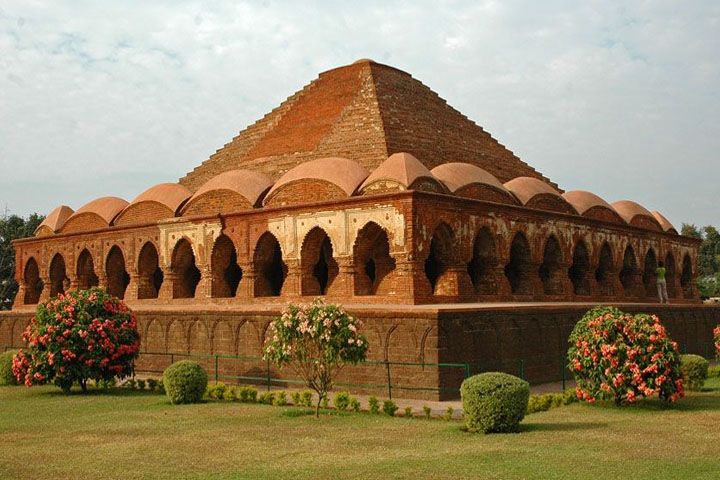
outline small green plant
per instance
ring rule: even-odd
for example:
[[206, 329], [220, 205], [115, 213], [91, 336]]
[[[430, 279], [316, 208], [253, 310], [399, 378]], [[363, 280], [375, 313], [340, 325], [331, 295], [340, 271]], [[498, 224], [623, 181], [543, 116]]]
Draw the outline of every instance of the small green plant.
[[527, 412], [530, 391], [528, 383], [517, 377], [502, 372], [490, 372], [473, 376], [464, 380], [461, 386], [461, 394], [465, 423], [468, 431], [488, 433], [495, 432], [519, 432], [519, 425]]
[[257, 402], [263, 404], [272, 405], [275, 399], [275, 393], [273, 392], [265, 392], [258, 397]]
[[716, 366], [709, 367], [708, 372], [708, 376], [709, 378], [720, 377], [720, 365], [716, 365]]
[[166, 394], [166, 391], [164, 383], [162, 377], [159, 381], [158, 379], [157, 390], [157, 392], [160, 394]]
[[353, 397], [352, 397], [350, 401], [350, 409], [355, 412], [360, 412], [361, 408], [361, 406], [360, 402], [357, 398]]
[[275, 393], [272, 404], [275, 406], [285, 406], [288, 404], [287, 395], [285, 391], [279, 391]]
[[95, 385], [97, 389], [107, 390], [108, 389], [115, 387], [117, 383], [115, 378], [110, 378], [112, 379], [105, 379], [95, 380]]
[[571, 388], [567, 388], [562, 394], [563, 401], [563, 405], [570, 405], [570, 404], [578, 402], [579, 400], [577, 397], [575, 390]]
[[301, 395], [299, 391], [296, 391], [291, 394], [292, 401], [295, 406], [300, 406], [301, 402]]
[[413, 409], [411, 406], [407, 406], [404, 410], [404, 417], [409, 419], [414, 417], [413, 413]]
[[452, 419], [454, 414], [454, 410], [453, 407], [449, 406], [448, 406], [444, 415], [443, 414], [443, 419], [447, 421], [453, 420]]
[[395, 416], [396, 413], [398, 409], [398, 407], [394, 401], [390, 400], [385, 400], [383, 403], [383, 412], [387, 415], [391, 417]]
[[531, 395], [528, 400], [527, 411], [528, 414], [533, 413], [546, 411], [553, 407], [553, 394], [544, 394], [542, 395]]
[[173, 404], [192, 403], [196, 403], [200, 402], [207, 386], [208, 378], [206, 371], [197, 363], [189, 360], [182, 360], [173, 364], [164, 371], [163, 378], [163, 382], [166, 393]]
[[18, 385], [18, 382], [12, 370], [13, 362], [13, 358], [18, 351], [8, 351], [0, 354], [0, 385]]
[[371, 414], [379, 414], [380, 410], [380, 406], [378, 398], [374, 396], [370, 396], [368, 399], [369, 406], [369, 410]]
[[327, 396], [328, 395], [324, 395], [321, 400], [321, 407], [324, 409], [328, 409], [329, 407], [329, 400]]
[[344, 411], [348, 409], [350, 402], [351, 398], [349, 392], [343, 391], [336, 394], [334, 398], [333, 403], [336, 409], [340, 411]]
[[213, 385], [209, 385], [207, 390], [207, 394], [209, 398], [217, 400], [222, 400], [227, 387], [223, 382], [219, 382]]
[[704, 358], [702, 356], [690, 354], [680, 355], [681, 369], [685, 385], [688, 390], [697, 391], [701, 390], [708, 376], [709, 362]]
[[228, 386], [225, 390], [223, 394], [223, 400], [230, 401], [235, 401], [238, 399], [238, 395], [237, 388], [234, 386]]
[[423, 411], [425, 418], [430, 419], [432, 411], [430, 407], [426, 405], [423, 406]]
[[146, 381], [144, 379], [141, 379], [137, 380], [137, 386], [138, 390], [145, 390], [146, 385]]
[[132, 379], [128, 379], [123, 385], [125, 387], [133, 390], [135, 389], [137, 384], [136, 380], [131, 378]]
[[151, 391], [155, 392], [157, 388], [158, 381], [156, 379], [152, 379], [152, 378], [147, 380], [148, 388]]
[[244, 403], [255, 403], [257, 400], [258, 394], [257, 390], [253, 387], [249, 386], [242, 386], [239, 391], [239, 400]]
[[300, 406], [308, 407], [312, 407], [313, 393], [311, 390], [303, 390], [301, 393], [301, 397]]

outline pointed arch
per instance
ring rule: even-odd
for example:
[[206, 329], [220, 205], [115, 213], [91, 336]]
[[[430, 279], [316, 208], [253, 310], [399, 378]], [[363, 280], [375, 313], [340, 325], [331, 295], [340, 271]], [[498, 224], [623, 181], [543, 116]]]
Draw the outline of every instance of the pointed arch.
[[38, 264], [34, 257], [31, 257], [26, 261], [23, 275], [23, 279], [25, 290], [23, 301], [25, 305], [38, 304], [44, 285], [40, 277]]
[[580, 296], [587, 296], [591, 294], [589, 278], [590, 266], [590, 262], [589, 253], [586, 244], [582, 240], [577, 242], [573, 251], [573, 262], [568, 272], [569, 277], [573, 286], [574, 294]]
[[429, 246], [428, 253], [424, 266], [425, 275], [430, 284], [433, 294], [439, 294], [442, 289], [441, 278], [451, 263], [453, 254], [454, 235], [453, 231], [447, 223], [441, 222], [435, 229]]
[[615, 283], [613, 273], [615, 269], [612, 250], [608, 242], [604, 242], [600, 250], [598, 258], [598, 265], [595, 271], [595, 279], [598, 286], [599, 295], [612, 296], [615, 294]]
[[235, 247], [231, 239], [222, 233], [216, 240], [212, 250], [211, 259], [212, 283], [212, 297], [220, 298], [235, 297], [240, 282], [242, 278], [242, 270], [237, 263], [237, 255]]
[[148, 299], [157, 298], [162, 284], [164, 280], [164, 276], [159, 264], [159, 258], [157, 250], [155, 246], [152, 242], [148, 241], [142, 247], [138, 259], [138, 299]]
[[635, 296], [639, 281], [638, 278], [640, 274], [637, 261], [633, 247], [629, 244], [625, 250], [623, 258], [623, 266], [619, 274], [621, 283], [623, 287], [625, 296]]
[[158, 319], [151, 319], [147, 325], [145, 337], [142, 340], [144, 344], [144, 351], [152, 353], [165, 353], [166, 351], [165, 331], [162, 325]]
[[563, 276], [567, 273], [563, 271], [562, 266], [563, 256], [561, 247], [559, 242], [554, 235], [550, 235], [545, 244], [543, 255], [543, 261], [539, 268], [539, 275], [543, 285], [545, 295], [562, 295], [564, 292]]
[[514, 237], [510, 246], [509, 262], [505, 265], [505, 273], [511, 288], [511, 293], [525, 295], [532, 294], [532, 278], [534, 274], [532, 271], [532, 262], [530, 246], [528, 240], [522, 232], [518, 232]]
[[51, 260], [49, 272], [50, 280], [50, 296], [54, 297], [60, 294], [64, 294], [66, 281], [69, 281], [66, 272], [66, 266], [64, 258], [60, 253], [56, 253]]
[[173, 283], [173, 298], [194, 298], [197, 286], [201, 278], [201, 274], [195, 263], [195, 256], [191, 244], [186, 238], [182, 238], [177, 242], [172, 255], [171, 270], [176, 277]]
[[265, 232], [259, 239], [256, 245], [253, 257], [253, 269], [255, 274], [254, 287], [254, 297], [260, 297], [279, 296], [287, 274], [287, 267], [283, 261], [281, 247], [276, 237], [271, 232]]
[[644, 259], [644, 266], [642, 275], [642, 279], [644, 287], [645, 297], [653, 297], [657, 295], [656, 278], [656, 270], [658, 266], [656, 254], [653, 248], [649, 248]]
[[392, 274], [395, 268], [395, 261], [390, 254], [390, 246], [387, 232], [375, 222], [368, 222], [358, 233], [353, 249], [353, 259], [355, 266], [355, 295], [368, 295], [387, 294], [392, 288]]
[[666, 255], [664, 263], [665, 263], [667, 288], [669, 296], [672, 298], [677, 298], [679, 291], [678, 286], [677, 267], [674, 255], [670, 250]]
[[120, 248], [115, 244], [110, 250], [105, 263], [105, 269], [107, 280], [107, 289], [108, 293], [123, 300], [128, 284], [129, 285], [130, 278], [125, 265], [125, 258]]
[[333, 255], [333, 247], [330, 238], [322, 228], [316, 226], [308, 232], [303, 241], [301, 249], [301, 295], [326, 295], [332, 284], [339, 272], [339, 267]]
[[471, 260], [468, 264], [468, 273], [477, 294], [488, 295], [497, 293], [497, 288], [492, 270], [497, 264], [498, 260], [495, 242], [489, 229], [485, 227], [477, 232], [473, 244], [473, 255]]
[[99, 280], [95, 272], [94, 261], [91, 254], [87, 248], [84, 248], [78, 257], [76, 270], [78, 290], [84, 290], [98, 286]]
[[683, 259], [683, 263], [680, 282], [684, 298], [689, 299], [693, 298], [693, 287], [692, 283], [694, 278], [692, 261], [689, 254], [685, 254]]

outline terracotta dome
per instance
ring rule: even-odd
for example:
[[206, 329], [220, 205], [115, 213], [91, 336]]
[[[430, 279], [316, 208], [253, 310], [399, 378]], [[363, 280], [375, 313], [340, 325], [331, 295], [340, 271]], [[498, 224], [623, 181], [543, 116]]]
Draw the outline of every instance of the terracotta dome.
[[652, 211], [651, 213], [658, 222], [664, 231], [676, 234], [679, 234], [675, 228], [664, 215], [657, 211]]
[[577, 214], [574, 208], [564, 199], [560, 193], [551, 186], [541, 180], [531, 177], [517, 177], [505, 183], [504, 185], [506, 189], [513, 193], [524, 206], [537, 209], [555, 211], [571, 214]]
[[182, 215], [211, 214], [225, 214], [258, 206], [263, 196], [273, 184], [272, 179], [263, 173], [249, 170], [239, 169], [225, 172], [214, 177], [201, 186], [190, 198], [182, 209]]
[[630, 225], [651, 230], [664, 231], [651, 212], [644, 207], [637, 203], [629, 200], [623, 200], [612, 203], [612, 206], [625, 221]]
[[34, 232], [35, 236], [44, 236], [53, 234], [60, 231], [68, 219], [73, 215], [74, 211], [70, 207], [63, 205], [57, 207], [49, 213], [41, 224], [37, 228]]
[[444, 188], [428, 169], [415, 157], [408, 153], [402, 152], [391, 155], [368, 176], [359, 189], [364, 194], [388, 191], [407, 190], [419, 190], [436, 192], [440, 193], [444, 192]]
[[148, 189], [135, 198], [123, 211], [116, 219], [114, 225], [123, 225], [153, 222], [166, 218], [170, 218], [175, 216], [179, 208], [192, 194], [187, 188], [181, 185], [172, 183], [161, 183]]
[[275, 183], [266, 196], [263, 202], [264, 206], [276, 206], [295, 203], [304, 203], [345, 198], [352, 196], [363, 181], [368, 177], [369, 173], [360, 165], [352, 160], [336, 157], [328, 157], [302, 163], [288, 171]]
[[116, 197], [101, 197], [90, 202], [84, 205], [73, 214], [66, 222], [62, 229], [62, 233], [86, 231], [102, 228], [110, 226], [117, 215], [125, 209], [129, 204], [126, 200]]
[[624, 220], [613, 208], [610, 204], [596, 194], [590, 192], [577, 190], [563, 193], [562, 197], [582, 216], [608, 222], [620, 224], [625, 224]]
[[468, 198], [514, 204], [518, 203], [515, 198], [502, 184], [496, 177], [483, 169], [472, 164], [460, 162], [443, 163], [431, 170], [432, 174], [445, 185], [450, 192], [456, 195]]

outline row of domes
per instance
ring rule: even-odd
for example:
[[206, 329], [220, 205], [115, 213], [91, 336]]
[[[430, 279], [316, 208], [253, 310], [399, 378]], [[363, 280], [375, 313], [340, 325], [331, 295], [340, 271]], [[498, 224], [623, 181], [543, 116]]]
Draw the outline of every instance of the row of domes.
[[35, 232], [37, 236], [84, 231], [116, 225], [148, 224], [166, 218], [181, 216], [225, 214], [260, 207], [278, 207], [290, 204], [339, 199], [354, 196], [405, 190], [418, 190], [577, 215], [612, 223], [625, 224], [656, 231], [677, 232], [667, 219], [657, 211], [651, 212], [635, 202], [626, 200], [610, 204], [595, 194], [583, 191], [572, 191], [561, 194], [547, 183], [533, 177], [518, 177], [503, 184], [492, 174], [474, 165], [466, 163], [446, 163], [429, 170], [410, 153], [398, 153], [392, 155], [371, 173], [354, 161], [335, 157], [318, 159], [300, 164], [287, 172], [276, 182], [264, 174], [248, 170], [230, 170], [210, 179], [194, 193], [179, 184], [164, 183], [151, 187], [129, 203], [118, 197], [104, 197], [91, 201], [76, 211], [66, 206], [61, 206], [52, 211]]

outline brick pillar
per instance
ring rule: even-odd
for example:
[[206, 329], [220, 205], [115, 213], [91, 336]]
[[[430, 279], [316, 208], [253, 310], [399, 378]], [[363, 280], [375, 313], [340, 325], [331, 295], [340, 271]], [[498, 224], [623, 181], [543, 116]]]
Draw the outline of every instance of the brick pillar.
[[235, 297], [248, 300], [254, 298], [255, 277], [255, 273], [252, 262], [245, 264], [238, 264], [242, 271], [242, 277], [237, 290]]
[[301, 295], [301, 277], [302, 279], [300, 261], [296, 259], [291, 260], [287, 259], [285, 263], [287, 267], [287, 274], [281, 290], [281, 296], [286, 297], [296, 297]]
[[42, 291], [40, 295], [39, 302], [42, 303], [46, 302], [50, 299], [51, 281], [50, 277], [48, 276], [46, 277], [42, 277], [43, 287]]
[[488, 274], [492, 279], [495, 283], [496, 287], [496, 296], [499, 298], [508, 298], [512, 295], [510, 283], [505, 274], [505, 269], [503, 265], [497, 265], [492, 267]]
[[206, 299], [212, 297], [212, 272], [210, 264], [200, 265], [200, 264], [196, 267], [200, 270], [201, 276], [199, 282], [196, 287], [194, 298], [199, 299]]
[[159, 292], [158, 293], [158, 299], [169, 300], [173, 298], [174, 285], [177, 280], [178, 282], [178, 275], [173, 272], [169, 271], [164, 274], [164, 279]]
[[561, 263], [559, 269], [555, 274], [561, 277], [555, 281], [559, 281], [562, 286], [563, 290], [563, 296], [567, 299], [571, 298], [574, 294], [574, 288], [571, 280], [569, 274], [569, 270], [571, 266], [571, 263]]
[[20, 281], [22, 282], [18, 282], [18, 290], [13, 302], [12, 308], [16, 308], [24, 305], [25, 299], [26, 285], [24, 281]]
[[355, 268], [353, 258], [349, 256], [334, 258], [338, 265], [338, 273], [336, 277], [333, 281], [328, 290], [327, 295], [338, 298], [347, 299], [351, 298], [354, 294], [354, 282]]
[[586, 280], [588, 285], [589, 293], [590, 297], [595, 297], [600, 296], [600, 288], [593, 272], [588, 271], [586, 275]]
[[98, 276], [98, 287], [106, 291], [107, 291], [108, 286], [108, 282], [107, 277], [104, 273], [100, 272], [102, 273]]
[[445, 269], [437, 279], [435, 289], [438, 296], [446, 296], [455, 297], [458, 299], [468, 299], [474, 297], [474, 288], [467, 270], [467, 265], [456, 262]]
[[125, 293], [125, 300], [138, 300], [139, 282], [139, 276], [137, 272], [133, 271], [128, 273], [130, 279], [127, 287]]
[[542, 262], [531, 262], [528, 267], [527, 271], [522, 273], [529, 282], [530, 282], [532, 295], [534, 300], [540, 300], [544, 299], [545, 295], [545, 291], [543, 283], [539, 273]]

